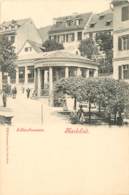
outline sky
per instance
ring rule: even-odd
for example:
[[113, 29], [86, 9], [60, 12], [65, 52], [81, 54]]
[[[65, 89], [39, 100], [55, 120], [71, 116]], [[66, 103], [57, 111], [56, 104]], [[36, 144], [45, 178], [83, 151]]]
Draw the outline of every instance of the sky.
[[1, 1], [2, 1], [2, 21], [6, 21], [10, 20], [15, 19], [32, 18], [37, 27], [41, 27], [49, 25], [53, 24], [52, 23], [54, 18], [67, 15], [71, 15], [73, 13], [77, 13], [94, 12], [94, 13], [103, 11], [109, 9], [109, 6], [110, 0], [5, 0], [0, 0]]

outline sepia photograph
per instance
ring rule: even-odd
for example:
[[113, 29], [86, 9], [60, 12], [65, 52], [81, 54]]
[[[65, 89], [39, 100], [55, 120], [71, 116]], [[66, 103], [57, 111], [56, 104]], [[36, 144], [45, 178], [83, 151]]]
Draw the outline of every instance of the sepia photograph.
[[129, 0], [123, 0], [24, 0], [0, 0], [0, 195], [59, 195], [129, 195], [129, 80]]

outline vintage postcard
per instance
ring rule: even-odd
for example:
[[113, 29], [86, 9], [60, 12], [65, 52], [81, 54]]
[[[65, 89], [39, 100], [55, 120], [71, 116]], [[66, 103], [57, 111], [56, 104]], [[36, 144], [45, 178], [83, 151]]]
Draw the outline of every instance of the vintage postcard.
[[129, 195], [129, 0], [17, 0], [0, 0], [0, 195]]

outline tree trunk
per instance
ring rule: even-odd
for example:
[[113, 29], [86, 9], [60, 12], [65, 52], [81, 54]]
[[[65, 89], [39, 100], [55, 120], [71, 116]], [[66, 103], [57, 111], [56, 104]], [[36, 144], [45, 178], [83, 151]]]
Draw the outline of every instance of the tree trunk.
[[116, 118], [117, 114], [115, 111], [114, 118], [114, 124], [118, 123], [117, 122], [117, 116]]
[[77, 105], [77, 101], [75, 96], [74, 101], [74, 109], [76, 112]]
[[99, 114], [101, 111], [101, 103], [99, 101]]
[[91, 103], [89, 99], [89, 125], [91, 122]]

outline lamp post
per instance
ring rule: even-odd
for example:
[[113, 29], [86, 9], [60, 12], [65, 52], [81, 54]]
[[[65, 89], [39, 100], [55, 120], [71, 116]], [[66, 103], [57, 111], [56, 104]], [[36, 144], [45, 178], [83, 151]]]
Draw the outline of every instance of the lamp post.
[[0, 0], [0, 25], [2, 21], [2, 4], [3, 0]]

